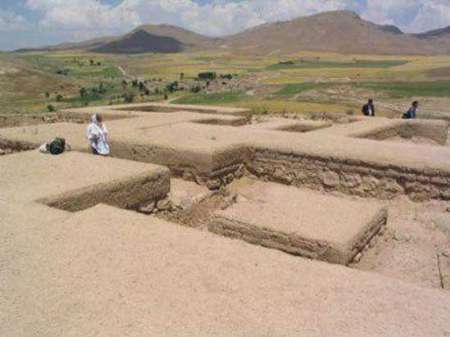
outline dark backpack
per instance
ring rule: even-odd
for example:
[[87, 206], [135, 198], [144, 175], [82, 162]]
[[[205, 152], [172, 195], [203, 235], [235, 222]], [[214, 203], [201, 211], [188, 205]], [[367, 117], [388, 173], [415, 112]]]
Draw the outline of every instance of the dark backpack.
[[48, 146], [48, 148], [49, 152], [53, 155], [57, 155], [62, 154], [65, 150], [65, 145], [66, 147], [65, 140], [66, 139], [60, 138], [55, 138]]

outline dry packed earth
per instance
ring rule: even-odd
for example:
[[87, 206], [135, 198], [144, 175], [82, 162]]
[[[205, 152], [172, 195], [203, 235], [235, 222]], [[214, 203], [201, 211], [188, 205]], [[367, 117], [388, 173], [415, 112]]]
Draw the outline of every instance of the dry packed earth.
[[[441, 121], [351, 117], [345, 123], [321, 122], [297, 119], [265, 118], [253, 124], [244, 109], [161, 104], [137, 104], [65, 111], [56, 121], [37, 123], [3, 121], [5, 126], [20, 125], [0, 129], [0, 143], [4, 153], [0, 158], [0, 336], [306, 336], [450, 336], [450, 154], [447, 122]], [[93, 113], [103, 113], [110, 132], [112, 154], [109, 159], [91, 155], [84, 137], [87, 118]], [[55, 157], [37, 152], [37, 146], [57, 136], [65, 138], [73, 150]]]

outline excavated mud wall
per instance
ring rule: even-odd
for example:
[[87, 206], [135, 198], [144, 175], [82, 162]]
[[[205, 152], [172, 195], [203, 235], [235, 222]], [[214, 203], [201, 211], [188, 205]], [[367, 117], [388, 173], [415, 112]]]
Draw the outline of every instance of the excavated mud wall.
[[143, 204], [164, 199], [170, 191], [170, 170], [164, 169], [159, 174], [151, 175], [146, 174], [130, 179], [119, 181], [113, 184], [99, 185], [93, 188], [84, 189], [53, 197], [40, 200], [39, 201], [49, 206], [71, 212], [77, 212], [94, 206], [100, 203], [108, 204], [117, 207], [127, 209], [136, 209]]
[[207, 152], [203, 153], [195, 151], [187, 151], [177, 150], [164, 146], [154, 146], [117, 142], [112, 142], [111, 146], [112, 150], [112, 156], [117, 158], [162, 165], [168, 167], [174, 176], [182, 177], [186, 180], [196, 181], [198, 184], [207, 185], [212, 189], [218, 189], [220, 186], [231, 182], [235, 177], [243, 175], [242, 170], [243, 164], [250, 156], [250, 150], [244, 146], [237, 146], [212, 154]]
[[244, 240], [250, 243], [260, 245], [266, 247], [280, 250], [291, 254], [324, 261], [331, 263], [347, 265], [352, 261], [354, 257], [358, 254], [386, 223], [387, 219], [387, 209], [383, 209], [367, 223], [363, 233], [354, 240], [345, 246], [336, 245], [335, 243], [308, 239], [294, 233], [286, 233], [265, 228], [258, 227], [232, 219], [220, 216], [215, 217], [208, 227], [211, 232], [231, 238]]
[[36, 145], [31, 143], [21, 142], [11, 141], [0, 138], [0, 155], [31, 150], [35, 149], [38, 147]]
[[382, 199], [390, 199], [398, 195], [406, 194], [413, 200], [441, 199], [450, 200], [450, 173], [433, 170], [420, 171], [409, 168], [368, 164], [351, 160], [341, 160], [294, 154], [287, 154], [270, 150], [261, 150], [254, 150], [253, 159], [248, 161], [246, 166], [249, 172], [261, 178], [300, 187], [306, 187], [318, 190], [337, 191], [363, 197], [374, 197]]
[[363, 138], [377, 140], [387, 140], [399, 136], [403, 138], [421, 137], [433, 140], [436, 144], [444, 145], [447, 143], [448, 133], [448, 123], [444, 121], [413, 121], [409, 122], [405, 122], [391, 127], [379, 129], [371, 132], [354, 135], [358, 138]]

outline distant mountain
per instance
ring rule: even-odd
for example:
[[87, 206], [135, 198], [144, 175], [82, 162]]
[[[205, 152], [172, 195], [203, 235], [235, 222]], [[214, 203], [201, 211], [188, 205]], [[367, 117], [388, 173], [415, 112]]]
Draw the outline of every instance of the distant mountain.
[[55, 51], [62, 50], [60, 51], [69, 50], [87, 50], [102, 46], [103, 45], [112, 41], [118, 37], [101, 37], [103, 38], [98, 38], [81, 42], [65, 43], [60, 44], [52, 46], [48, 46], [33, 48], [25, 48], [16, 50], [16, 52], [22, 52], [43, 51]]
[[419, 34], [416, 34], [415, 36], [422, 39], [439, 38], [446, 37], [450, 37], [450, 26], [448, 26], [448, 27], [440, 29], [434, 30], [427, 32]]
[[105, 53], [127, 53], [131, 54], [152, 52], [157, 53], [177, 53], [189, 50], [194, 50], [207, 49], [214, 44], [214, 39], [206, 37], [178, 27], [167, 25], [147, 25], [139, 27], [132, 32], [124, 36], [99, 46], [90, 49], [91, 51]]
[[79, 43], [71, 43], [34, 50], [57, 50], [80, 49], [103, 53], [144, 53], [148, 52], [163, 53], [177, 53], [187, 51], [212, 50], [217, 49], [235, 51], [254, 54], [283, 54], [296, 53], [302, 51], [318, 51], [359, 54], [450, 54], [450, 27], [419, 34], [407, 34], [401, 31], [398, 27], [390, 25], [378, 25], [364, 20], [355, 13], [347, 11], [332, 11], [283, 22], [269, 23], [255, 27], [234, 35], [217, 38], [207, 37], [172, 25], [144, 25], [123, 36], [98, 39]]
[[198, 34], [188, 30], [178, 27], [170, 25], [163, 24], [161, 25], [144, 25], [136, 29], [143, 30], [150, 34], [162, 36], [170, 37], [177, 40], [181, 43], [188, 49], [203, 49], [215, 45], [220, 39], [213, 38]]
[[438, 53], [445, 50], [427, 41], [408, 34], [404, 34], [401, 30], [394, 26], [382, 26], [361, 19], [357, 14], [347, 11], [333, 11], [296, 19], [291, 21], [274, 23], [262, 25], [232, 36], [227, 39], [228, 48], [245, 50], [258, 53], [268, 53], [276, 51], [280, 53], [293, 53], [304, 50], [336, 52], [340, 53], [373, 54], [429, 54]]
[[168, 25], [144, 25], [135, 29], [131, 32], [122, 36], [101, 38], [75, 43], [65, 43], [53, 46], [48, 46], [40, 48], [30, 48], [17, 50], [17, 52], [44, 51], [79, 50], [86, 50], [101, 53], [123, 54], [127, 53], [131, 54], [152, 52], [157, 53], [176, 53], [185, 51], [202, 50], [212, 48], [220, 39], [210, 38], [184, 29], [179, 27]]
[[177, 40], [171, 37], [154, 35], [142, 30], [138, 30], [124, 37], [90, 49], [91, 51], [101, 53], [126, 53], [130, 54], [151, 52], [160, 53], [176, 53], [184, 51], [186, 49], [184, 44]]
[[390, 33], [397, 34], [395, 35], [400, 35], [404, 34], [403, 31], [396, 26], [392, 25], [380, 25], [379, 28], [383, 31]]

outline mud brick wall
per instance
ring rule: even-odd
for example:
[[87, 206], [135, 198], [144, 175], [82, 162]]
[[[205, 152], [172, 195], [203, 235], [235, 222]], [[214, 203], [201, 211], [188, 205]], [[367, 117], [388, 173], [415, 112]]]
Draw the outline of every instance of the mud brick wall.
[[441, 145], [445, 145], [447, 143], [448, 133], [448, 123], [444, 121], [427, 121], [415, 120], [400, 123], [391, 127], [383, 127], [370, 132], [355, 134], [352, 136], [359, 138], [364, 138], [378, 140], [385, 140], [396, 136], [400, 136], [406, 138], [417, 136], [430, 139]]
[[258, 177], [272, 181], [302, 187], [306, 187], [318, 190], [337, 191], [363, 197], [373, 197], [383, 199], [390, 199], [399, 195], [408, 195], [411, 199], [419, 201], [421, 200], [436, 199], [450, 200], [450, 172], [442, 172], [435, 170], [429, 170], [421, 171], [408, 168], [361, 163], [353, 160], [342, 160], [276, 152], [271, 150], [255, 150], [253, 159], [247, 162], [247, 170]]

